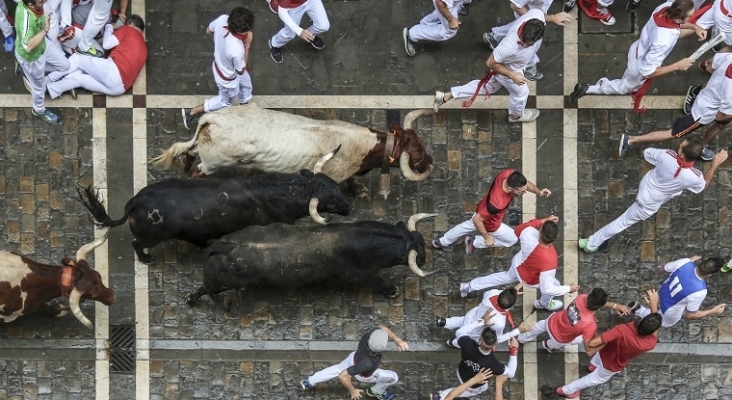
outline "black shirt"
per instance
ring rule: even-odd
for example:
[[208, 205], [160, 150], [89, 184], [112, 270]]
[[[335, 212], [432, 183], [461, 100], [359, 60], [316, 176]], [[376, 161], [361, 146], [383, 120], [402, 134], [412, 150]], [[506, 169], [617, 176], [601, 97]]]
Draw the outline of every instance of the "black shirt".
[[376, 327], [364, 335], [360, 340], [354, 356], [354, 365], [346, 369], [350, 376], [360, 375], [363, 377], [370, 377], [380, 365], [381, 361], [381, 353], [373, 353], [368, 346], [368, 342], [371, 334], [375, 331], [382, 328]]
[[[492, 372], [494, 376], [502, 375], [505, 370], [505, 366], [497, 359], [492, 351], [488, 354], [484, 354], [481, 350], [477, 342], [467, 336], [463, 336], [458, 339], [458, 344], [461, 349], [461, 355], [462, 359], [458, 367], [458, 373], [463, 383], [466, 382], [476, 375], [483, 368], [489, 368]], [[472, 387], [479, 387], [483, 384], [477, 384]]]

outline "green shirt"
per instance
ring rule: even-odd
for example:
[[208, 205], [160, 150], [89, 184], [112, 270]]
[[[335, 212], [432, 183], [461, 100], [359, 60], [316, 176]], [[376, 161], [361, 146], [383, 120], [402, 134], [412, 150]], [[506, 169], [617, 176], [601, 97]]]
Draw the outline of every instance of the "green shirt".
[[21, 2], [16, 7], [15, 19], [16, 39], [15, 49], [17, 54], [23, 59], [30, 62], [38, 60], [45, 51], [46, 47], [45, 39], [41, 44], [31, 51], [28, 51], [28, 41], [39, 32], [43, 31], [45, 26], [45, 15], [36, 16], [34, 12], [28, 8]]

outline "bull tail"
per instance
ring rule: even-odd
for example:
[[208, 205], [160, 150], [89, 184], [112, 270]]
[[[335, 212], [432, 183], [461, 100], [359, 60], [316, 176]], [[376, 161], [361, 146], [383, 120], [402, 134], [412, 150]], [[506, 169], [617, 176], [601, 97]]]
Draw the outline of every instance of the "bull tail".
[[98, 191], [91, 186], [90, 186], [83, 189], [77, 188], [77, 191], [80, 197], [82, 204], [88, 209], [92, 216], [96, 225], [101, 228], [106, 227], [113, 227], [118, 226], [127, 221], [129, 215], [128, 210], [125, 210], [125, 215], [120, 219], [115, 221], [110, 218], [99, 195]]
[[423, 116], [433, 115], [435, 112], [431, 109], [421, 109], [419, 110], [415, 110], [408, 113], [405, 117], [402, 125], [403, 129], [407, 130], [409, 129], [413, 129], [412, 125], [417, 119]]
[[170, 169], [174, 162], [176, 157], [188, 152], [197, 145], [198, 136], [201, 129], [205, 128], [209, 124], [200, 124], [192, 139], [187, 142], [176, 142], [166, 150], [165, 150], [159, 155], [148, 160], [149, 164], [166, 169]]

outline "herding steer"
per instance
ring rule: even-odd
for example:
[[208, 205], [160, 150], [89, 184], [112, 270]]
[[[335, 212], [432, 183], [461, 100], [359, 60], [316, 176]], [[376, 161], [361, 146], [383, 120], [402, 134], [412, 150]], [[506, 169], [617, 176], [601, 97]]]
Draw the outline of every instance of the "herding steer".
[[62, 261], [63, 266], [42, 264], [19, 255], [0, 250], [0, 320], [10, 322], [35, 310], [41, 310], [55, 317], [64, 317], [68, 311], [66, 307], [61, 305], [51, 306], [48, 302], [58, 297], [68, 297], [70, 310], [75, 317], [88, 328], [92, 328], [92, 324], [82, 313], [79, 306], [81, 299], [88, 299], [100, 302], [108, 306], [112, 305], [116, 298], [115, 292], [104, 285], [98, 272], [91, 268], [86, 259], [88, 253], [106, 241], [107, 232], [103, 237], [81, 247], [76, 254], [76, 261], [65, 257]]
[[[220, 168], [238, 165], [267, 172], [294, 173], [302, 169], [312, 169], [317, 160], [336, 146], [342, 145], [341, 151], [322, 171], [339, 183], [378, 168], [399, 167], [407, 180], [420, 181], [428, 178], [433, 166], [433, 159], [427, 152], [420, 138], [411, 127], [414, 120], [420, 116], [432, 114], [433, 110], [418, 110], [410, 112], [404, 119], [404, 130], [394, 123], [389, 134], [338, 120], [316, 120], [284, 112], [264, 109], [251, 102], [244, 106], [232, 107], [206, 114], [200, 118], [195, 135], [190, 141], [176, 143], [149, 162], [169, 169], [176, 157], [184, 154], [188, 156], [186, 164], [190, 164], [197, 154], [202, 160], [193, 176], [208, 175]], [[367, 190], [350, 180], [349, 185], [360, 190], [359, 195]]]
[[[264, 174], [220, 180], [212, 179], [169, 179], [147, 186], [126, 203], [124, 214], [119, 220], [111, 220], [99, 196], [91, 187], [79, 192], [83, 203], [93, 216], [96, 224], [102, 227], [115, 227], [128, 221], [134, 239], [132, 244], [140, 261], [149, 264], [154, 258], [144, 250], [167, 240], [176, 239], [187, 241], [204, 248], [208, 241], [251, 225], [265, 225], [277, 222], [293, 224], [299, 219], [308, 215], [317, 223], [325, 224], [326, 220], [318, 212], [334, 213], [347, 216], [353, 208], [351, 202], [340, 190], [337, 183], [324, 174], [304, 170], [297, 174]], [[324, 156], [314, 168], [319, 172], [323, 165], [337, 150]]]
[[[416, 214], [411, 217], [406, 225], [400, 221], [396, 225], [375, 221], [365, 221], [309, 227], [275, 224], [264, 227], [253, 226], [223, 237], [207, 249], [203, 277], [203, 285], [194, 293], [187, 296], [188, 305], [192, 305], [204, 295], [208, 295], [217, 305], [222, 303], [221, 293], [231, 289], [240, 289], [247, 286], [264, 284], [277, 287], [293, 288], [336, 277], [359, 287], [373, 287], [391, 297], [396, 297], [399, 292], [395, 285], [386, 283], [378, 274], [380, 270], [398, 265], [408, 265], [415, 274], [421, 277], [426, 275], [420, 268], [426, 261], [424, 238], [415, 228], [419, 219], [435, 216], [437, 214]], [[227, 311], [230, 304], [222, 304]]]

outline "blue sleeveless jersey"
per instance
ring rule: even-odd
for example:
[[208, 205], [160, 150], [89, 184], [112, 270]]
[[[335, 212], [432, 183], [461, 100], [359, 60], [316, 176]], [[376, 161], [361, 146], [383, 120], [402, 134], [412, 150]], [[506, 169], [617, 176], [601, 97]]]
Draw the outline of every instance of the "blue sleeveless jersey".
[[691, 294], [707, 289], [706, 281], [698, 278], [695, 273], [696, 265], [691, 261], [682, 266], [672, 273], [662, 285], [659, 293], [661, 310], [664, 314], [668, 309], [677, 304]]

